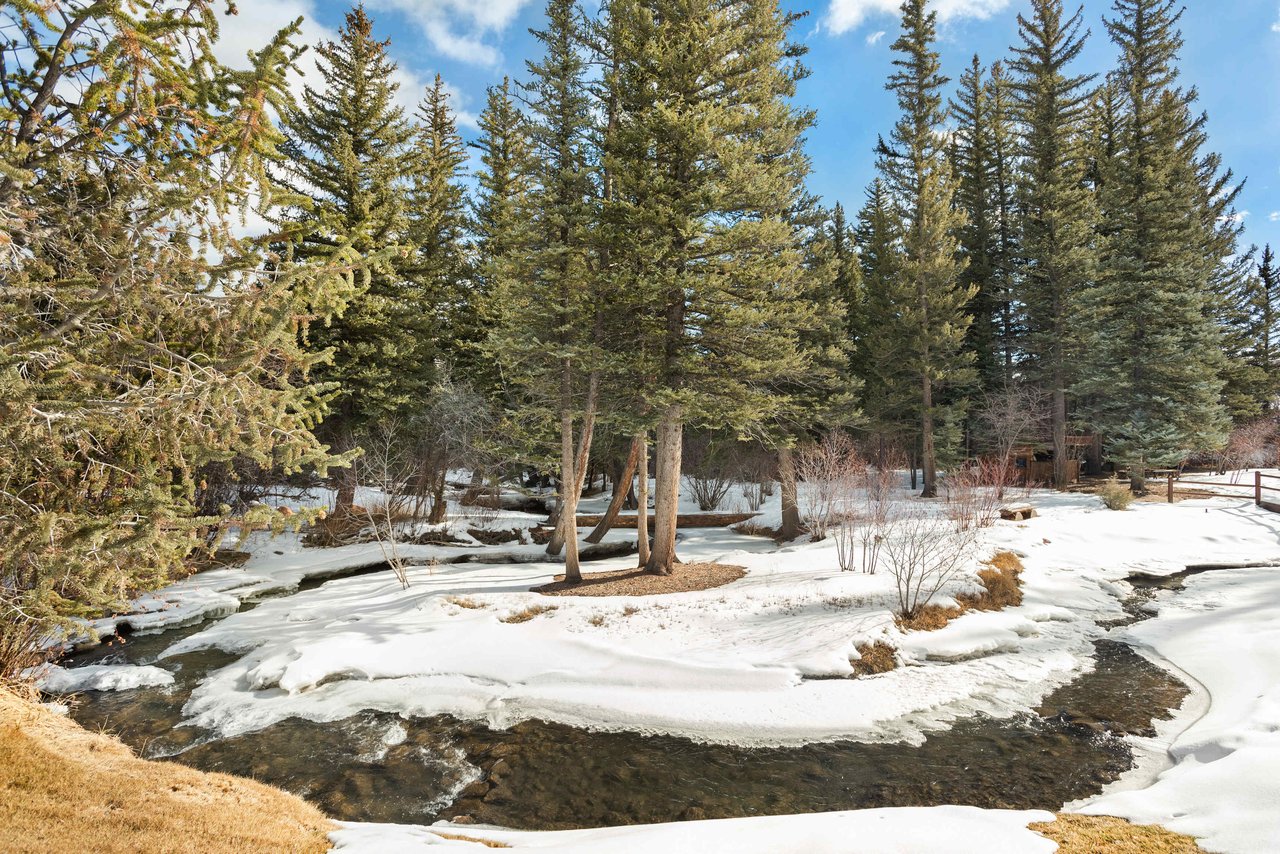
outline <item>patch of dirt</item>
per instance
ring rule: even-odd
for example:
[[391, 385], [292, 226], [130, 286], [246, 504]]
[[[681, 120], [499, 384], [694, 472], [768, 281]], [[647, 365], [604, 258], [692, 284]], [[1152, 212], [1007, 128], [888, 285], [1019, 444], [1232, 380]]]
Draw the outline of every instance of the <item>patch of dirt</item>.
[[1109, 816], [1093, 816], [1070, 814], [1059, 814], [1056, 821], [1047, 823], [1032, 823], [1028, 828], [1060, 844], [1058, 854], [1199, 854], [1203, 852], [1194, 839], [1153, 825], [1134, 825], [1122, 819]]
[[[726, 527], [742, 523], [755, 517], [757, 513], [696, 513], [692, 514], [682, 514], [677, 517], [677, 525], [680, 529], [689, 528]], [[637, 515], [619, 515], [613, 523], [613, 528], [624, 529], [635, 529], [637, 521]], [[603, 515], [580, 515], [577, 516], [577, 527], [595, 527], [603, 519]], [[650, 517], [650, 527], [654, 523]]]
[[586, 574], [581, 584], [567, 584], [561, 575], [553, 582], [531, 590], [549, 596], [644, 596], [699, 591], [720, 587], [746, 576], [745, 568], [739, 566], [711, 563], [677, 564], [672, 575], [664, 576], [650, 574], [638, 569]]

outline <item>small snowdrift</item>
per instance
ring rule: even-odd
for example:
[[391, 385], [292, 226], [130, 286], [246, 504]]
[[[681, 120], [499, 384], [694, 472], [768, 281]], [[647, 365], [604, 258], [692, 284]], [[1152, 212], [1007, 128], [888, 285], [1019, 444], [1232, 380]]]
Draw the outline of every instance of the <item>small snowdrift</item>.
[[87, 691], [122, 691], [145, 687], [164, 687], [174, 683], [174, 677], [170, 672], [161, 668], [147, 665], [91, 665], [70, 669], [51, 664], [41, 673], [37, 685], [45, 693], [63, 694]]

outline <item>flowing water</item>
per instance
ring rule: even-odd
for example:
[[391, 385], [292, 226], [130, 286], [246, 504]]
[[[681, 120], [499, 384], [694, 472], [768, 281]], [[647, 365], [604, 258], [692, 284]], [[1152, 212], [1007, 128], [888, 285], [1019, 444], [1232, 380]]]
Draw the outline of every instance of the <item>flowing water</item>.
[[1125, 734], [1152, 735], [1152, 723], [1180, 704], [1188, 689], [1120, 642], [1099, 641], [1096, 668], [1050, 695], [1035, 713], [1000, 720], [978, 715], [932, 735], [921, 746], [840, 742], [779, 749], [750, 749], [697, 743], [680, 738], [592, 732], [533, 720], [501, 732], [446, 717], [411, 719], [369, 711], [332, 724], [290, 719], [255, 733], [218, 740], [192, 727], [179, 727], [182, 705], [204, 674], [235, 659], [227, 654], [209, 650], [157, 661], [159, 653], [203, 624], [100, 647], [63, 663], [69, 666], [97, 663], [157, 664], [175, 672], [174, 686], [119, 692], [86, 692], [73, 708], [73, 717], [88, 728], [107, 728], [149, 757], [166, 757], [199, 768], [247, 775], [303, 795], [338, 819], [416, 823], [458, 818], [518, 828], [543, 829], [862, 808], [953, 803], [986, 807], [1058, 809], [1063, 803], [1092, 795], [1133, 765]]

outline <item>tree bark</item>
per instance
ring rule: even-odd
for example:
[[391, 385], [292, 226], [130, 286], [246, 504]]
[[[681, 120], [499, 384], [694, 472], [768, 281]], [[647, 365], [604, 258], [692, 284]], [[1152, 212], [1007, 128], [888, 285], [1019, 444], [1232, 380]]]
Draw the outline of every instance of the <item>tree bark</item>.
[[934, 445], [934, 429], [933, 392], [931, 379], [926, 370], [922, 377], [922, 435], [921, 452], [922, 486], [921, 498], [933, 498], [937, 496], [936, 470], [936, 453]]
[[602, 519], [586, 538], [587, 542], [595, 544], [600, 542], [612, 527], [622, 509], [631, 487], [631, 483], [639, 462], [642, 440], [638, 436], [633, 439], [626, 462], [615, 482], [611, 501]]
[[1064, 385], [1060, 378], [1056, 378], [1053, 394], [1052, 429], [1052, 435], [1054, 458], [1053, 470], [1054, 474], [1054, 487], [1059, 490], [1065, 489], [1068, 485], [1066, 433], [1067, 429], [1066, 396]]
[[638, 483], [637, 508], [637, 543], [639, 566], [646, 567], [650, 556], [648, 516], [648, 483], [649, 473], [648, 438], [647, 433], [640, 433], [636, 437], [640, 450], [639, 460], [637, 465]]
[[653, 544], [645, 568], [647, 572], [660, 575], [671, 575], [676, 561], [675, 546], [678, 522], [678, 504], [680, 487], [682, 452], [683, 413], [680, 405], [672, 405], [665, 411], [658, 428]]
[[778, 448], [778, 468], [781, 493], [781, 526], [778, 533], [779, 539], [785, 541], [792, 541], [798, 538], [802, 532], [802, 525], [798, 505], [798, 491], [793, 449], [784, 445]]
[[[548, 543], [546, 553], [551, 556], [557, 556], [564, 547], [567, 532], [571, 530], [576, 533], [576, 508], [585, 485], [585, 478], [596, 418], [596, 401], [598, 394], [599, 373], [593, 373], [589, 379], [588, 396], [581, 434], [579, 438], [578, 450], [574, 456], [574, 475], [571, 480], [572, 488], [567, 490], [565, 486], [566, 481], [562, 478], [561, 492], [573, 491], [573, 516], [568, 516], [564, 509], [565, 503], [561, 502], [561, 512], [556, 521], [555, 529]], [[572, 448], [573, 437], [572, 417], [570, 414], [569, 439]], [[572, 524], [566, 528], [566, 516]]]
[[582, 579], [579, 561], [576, 531], [576, 510], [578, 498], [576, 463], [574, 444], [573, 413], [569, 407], [563, 407], [561, 413], [561, 478], [562, 498], [560, 519], [557, 528], [561, 533], [565, 554], [565, 580], [570, 583], [580, 583]]

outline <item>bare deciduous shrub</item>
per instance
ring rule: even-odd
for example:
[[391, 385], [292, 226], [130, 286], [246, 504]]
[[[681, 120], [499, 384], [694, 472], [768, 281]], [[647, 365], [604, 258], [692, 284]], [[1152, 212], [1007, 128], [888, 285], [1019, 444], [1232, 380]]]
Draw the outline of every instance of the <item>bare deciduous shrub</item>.
[[1049, 425], [1049, 400], [1047, 395], [1035, 388], [1019, 383], [1011, 383], [1003, 387], [984, 394], [979, 403], [976, 413], [982, 445], [991, 453], [993, 462], [1000, 470], [989, 473], [999, 498], [1003, 498], [1005, 489], [1017, 480], [1013, 460], [1014, 449], [1026, 445], [1037, 445], [1046, 438]]
[[728, 442], [707, 431], [692, 431], [686, 431], [683, 453], [683, 468], [687, 475], [685, 481], [702, 512], [710, 512], [718, 509], [734, 485], [731, 456]]
[[42, 653], [42, 643], [47, 634], [47, 626], [42, 627], [41, 622], [26, 615], [19, 607], [0, 597], [0, 689], [16, 690], [25, 694], [32, 690], [25, 674], [32, 669], [44, 663], [45, 657]]
[[947, 497], [946, 514], [960, 528], [986, 528], [994, 524], [999, 518], [1004, 494], [1012, 473], [1011, 468], [997, 460], [980, 460], [947, 474], [943, 482]]
[[1097, 493], [1107, 508], [1116, 511], [1126, 510], [1134, 500], [1134, 495], [1129, 484], [1122, 483], [1115, 476], [1098, 488]]
[[889, 464], [865, 471], [861, 504], [857, 510], [858, 518], [857, 534], [861, 547], [861, 568], [865, 574], [875, 574], [877, 569], [887, 527], [892, 519], [896, 505], [894, 495], [897, 484], [896, 466], [890, 460]]
[[1226, 445], [1217, 455], [1216, 463], [1219, 475], [1232, 472], [1232, 483], [1238, 483], [1242, 470], [1250, 468], [1266, 468], [1276, 464], [1278, 439], [1276, 423], [1270, 419], [1260, 419], [1234, 427]]
[[378, 487], [381, 495], [367, 500], [358, 508], [367, 522], [370, 534], [378, 544], [382, 555], [403, 587], [408, 588], [407, 562], [399, 550], [403, 524], [415, 519], [415, 497], [409, 493], [406, 487], [414, 468], [413, 458], [402, 442], [403, 431], [399, 422], [390, 421], [372, 430], [363, 440], [364, 454], [355, 461], [357, 482]]
[[866, 466], [851, 438], [841, 431], [831, 431], [821, 441], [800, 448], [795, 455], [796, 475], [801, 484], [798, 497], [801, 513], [813, 539], [819, 541], [825, 538], [832, 525], [842, 522], [853, 509], [852, 505], [865, 474]]
[[929, 605], [936, 594], [945, 586], [961, 576], [968, 561], [976, 538], [976, 532], [972, 527], [962, 528], [950, 522], [933, 518], [923, 506], [912, 506], [901, 509], [888, 524], [882, 550], [888, 569], [895, 581], [899, 616], [907, 620], [915, 619], [920, 609]]

